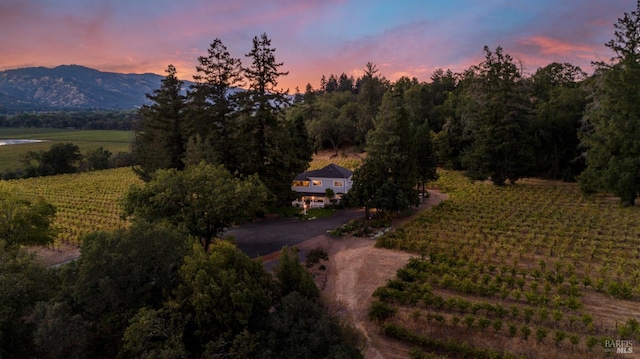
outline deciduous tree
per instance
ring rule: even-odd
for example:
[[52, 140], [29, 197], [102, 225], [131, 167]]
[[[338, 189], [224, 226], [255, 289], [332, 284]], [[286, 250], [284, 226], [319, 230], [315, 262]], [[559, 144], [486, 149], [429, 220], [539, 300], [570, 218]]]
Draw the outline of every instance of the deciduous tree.
[[110, 163], [109, 161], [112, 154], [110, 151], [105, 149], [101, 146], [94, 150], [88, 152], [85, 157], [88, 165], [89, 170], [101, 170], [109, 168]]
[[[178, 269], [189, 250], [188, 236], [165, 224], [136, 222], [129, 229], [110, 232], [95, 232], [84, 236], [81, 250], [82, 256], [63, 271], [63, 285], [59, 295], [41, 307], [35, 321], [37, 328], [35, 337], [44, 352], [60, 352], [62, 357], [117, 355], [119, 341], [131, 320], [141, 307], [160, 308], [178, 282]], [[73, 332], [73, 336], [64, 338], [67, 347], [63, 349], [55, 347], [61, 343], [55, 340], [57, 334]]]
[[166, 220], [180, 228], [184, 228], [187, 232], [200, 240], [205, 250], [208, 251], [210, 243], [227, 228], [255, 216], [258, 211], [262, 210], [267, 196], [267, 190], [257, 177], [251, 175], [245, 179], [236, 178], [221, 165], [214, 165], [204, 162], [190, 166], [181, 171], [170, 169], [157, 171], [144, 187], [132, 187], [125, 197], [124, 204], [124, 215], [131, 216], [137, 220], [153, 221]]
[[265, 270], [261, 262], [252, 260], [230, 243], [223, 241], [217, 241], [211, 247], [210, 254], [195, 249], [186, 259], [179, 271], [182, 281], [175, 294], [175, 299], [193, 332], [189, 333], [192, 347], [190, 351], [194, 353], [193, 347], [200, 351], [206, 348], [211, 352], [226, 352], [234, 338], [244, 331], [255, 332], [263, 319], [267, 316], [274, 303], [276, 287], [271, 275]]
[[10, 247], [0, 241], [0, 358], [29, 358], [38, 356], [33, 343], [33, 325], [30, 320], [36, 303], [47, 300], [54, 295], [55, 281], [51, 272], [37, 263], [33, 255], [19, 248]]
[[[27, 177], [36, 176], [46, 176], [77, 172], [82, 158], [79, 147], [72, 143], [57, 143], [51, 146], [49, 150], [37, 152], [29, 151], [26, 155], [24, 161], [27, 166]], [[37, 164], [32, 164], [33, 160]]]
[[535, 174], [546, 178], [572, 180], [584, 169], [584, 161], [581, 157], [581, 151], [579, 147], [578, 131], [581, 125], [583, 115], [587, 102], [587, 93], [583, 82], [586, 76], [579, 67], [566, 63], [553, 63], [537, 70], [530, 79], [533, 108], [531, 125], [533, 149], [535, 153]]
[[44, 245], [52, 243], [56, 232], [52, 225], [56, 211], [55, 207], [41, 198], [32, 199], [6, 184], [0, 183], [0, 246], [9, 245], [9, 246], [32, 245]]
[[297, 252], [285, 246], [280, 253], [275, 271], [280, 289], [280, 295], [283, 297], [293, 292], [297, 292], [305, 298], [313, 300], [319, 297], [320, 293], [318, 288], [315, 283], [313, 278], [302, 265], [299, 260]]

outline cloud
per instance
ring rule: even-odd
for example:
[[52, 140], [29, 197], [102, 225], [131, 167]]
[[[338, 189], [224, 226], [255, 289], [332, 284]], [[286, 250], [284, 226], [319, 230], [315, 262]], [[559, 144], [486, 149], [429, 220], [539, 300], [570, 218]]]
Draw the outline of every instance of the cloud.
[[556, 39], [550, 38], [543, 36], [535, 36], [530, 38], [524, 39], [521, 42], [524, 46], [531, 47], [533, 51], [537, 51], [544, 55], [557, 55], [566, 57], [571, 56], [579, 56], [585, 53], [592, 53], [597, 50], [592, 46], [589, 46], [572, 43], [570, 43]]
[[322, 75], [347, 73], [357, 77], [368, 61], [377, 64], [381, 74], [393, 81], [401, 76], [416, 77], [421, 81], [428, 81], [434, 70], [441, 68], [459, 72], [483, 60], [482, 46], [501, 47], [515, 58], [521, 60], [529, 71], [554, 61], [574, 63], [588, 72], [590, 61], [607, 60], [611, 56], [604, 44], [612, 37], [615, 20], [633, 9], [628, 0], [578, 0], [517, 2], [508, 0], [488, 0], [482, 3], [469, 0], [452, 0], [445, 2], [338, 0], [243, 0], [229, 1], [194, 0], [176, 1], [142, 0], [130, 1], [34, 0], [0, 0], [0, 33], [11, 35], [0, 37], [0, 69], [28, 66], [51, 66], [74, 63], [110, 71], [163, 73], [168, 64], [175, 64], [182, 79], [191, 79], [198, 56], [204, 54], [213, 39], [220, 38], [234, 57], [247, 61], [244, 55], [251, 49], [253, 37], [266, 31], [276, 50], [276, 60], [284, 62], [283, 71], [290, 71], [290, 75], [279, 79], [282, 87], [303, 89], [307, 82], [317, 87]]

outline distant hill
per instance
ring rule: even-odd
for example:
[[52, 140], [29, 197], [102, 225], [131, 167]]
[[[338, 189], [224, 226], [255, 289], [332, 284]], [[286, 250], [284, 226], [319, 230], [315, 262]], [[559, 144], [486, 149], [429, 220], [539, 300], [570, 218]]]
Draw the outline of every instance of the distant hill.
[[126, 109], [138, 107], [148, 102], [145, 95], [160, 87], [163, 76], [151, 73], [139, 74], [125, 74], [99, 71], [94, 69], [76, 65], [64, 65], [53, 68], [37, 67], [0, 71], [0, 113], [23, 111], [54, 110]]

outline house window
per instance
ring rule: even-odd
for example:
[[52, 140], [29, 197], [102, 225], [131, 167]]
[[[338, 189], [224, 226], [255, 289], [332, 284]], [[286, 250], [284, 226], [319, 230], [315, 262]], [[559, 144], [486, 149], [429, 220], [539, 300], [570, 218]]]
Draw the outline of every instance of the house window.
[[334, 181], [333, 186], [336, 187], [343, 187], [343, 181]]
[[296, 187], [309, 187], [309, 181], [301, 180], [294, 180], [293, 182], [293, 186]]
[[320, 180], [313, 180], [312, 183], [313, 186], [322, 186], [322, 181]]

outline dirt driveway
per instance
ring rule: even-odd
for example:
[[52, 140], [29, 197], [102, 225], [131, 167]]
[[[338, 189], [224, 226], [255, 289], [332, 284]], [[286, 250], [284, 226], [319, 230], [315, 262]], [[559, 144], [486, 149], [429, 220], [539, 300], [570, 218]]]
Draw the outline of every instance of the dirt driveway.
[[[329, 255], [329, 261], [325, 263], [326, 270], [316, 276], [316, 281], [331, 312], [336, 313], [351, 323], [366, 336], [366, 342], [365, 359], [383, 359], [408, 358], [408, 352], [410, 348], [398, 342], [380, 335], [376, 326], [367, 319], [367, 312], [371, 304], [373, 292], [379, 287], [384, 285], [388, 279], [392, 279], [398, 269], [404, 266], [413, 255], [404, 252], [385, 249], [374, 248], [375, 240], [370, 238], [347, 237], [343, 238], [333, 238], [323, 234], [312, 239], [296, 245], [302, 256], [310, 250], [317, 247], [322, 247]], [[429, 208], [445, 200], [447, 196], [435, 190], [429, 190], [431, 196], [419, 206], [421, 210]], [[411, 218], [405, 218], [393, 221], [393, 228], [401, 225]], [[272, 266], [274, 261], [272, 257], [264, 257], [266, 266]]]

